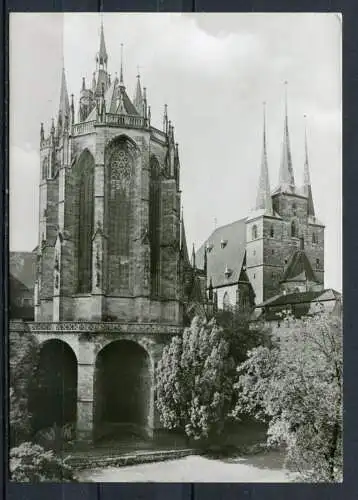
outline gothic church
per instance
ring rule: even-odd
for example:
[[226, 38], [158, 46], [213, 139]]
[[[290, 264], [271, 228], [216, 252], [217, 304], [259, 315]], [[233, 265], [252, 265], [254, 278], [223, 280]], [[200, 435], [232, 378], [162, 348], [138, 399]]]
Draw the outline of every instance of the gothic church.
[[214, 301], [219, 309], [236, 308], [251, 311], [254, 306], [262, 307], [277, 299], [282, 295], [290, 295], [292, 300], [312, 300], [322, 295], [324, 284], [324, 224], [316, 218], [310, 179], [307, 140], [305, 135], [305, 151], [304, 178], [301, 186], [296, 184], [292, 162], [288, 123], [287, 96], [285, 103], [284, 128], [278, 186], [271, 191], [269, 179], [266, 138], [266, 120], [264, 115], [262, 155], [255, 208], [246, 217], [216, 229], [207, 239], [196, 254], [196, 265], [206, 269], [208, 294]]
[[187, 317], [195, 313], [196, 307], [205, 301], [205, 283], [189, 262], [181, 211], [179, 144], [175, 143], [174, 130], [165, 104], [162, 129], [152, 126], [146, 90], [137, 76], [135, 96], [130, 100], [125, 86], [122, 61], [118, 77], [111, 79], [108, 69], [109, 58], [102, 24], [95, 71], [90, 85], [83, 79], [77, 115], [73, 95], [69, 98], [63, 69], [58, 116], [47, 134], [41, 124], [40, 141], [40, 156], [41, 166], [39, 234], [34, 299], [35, 321], [11, 327], [28, 329], [35, 334], [41, 345], [38, 375], [38, 390], [33, 402], [35, 429], [70, 423], [75, 424], [78, 439], [90, 442], [122, 429], [150, 437], [159, 426], [154, 403], [154, 367], [161, 354], [163, 346], [175, 335], [180, 334]]

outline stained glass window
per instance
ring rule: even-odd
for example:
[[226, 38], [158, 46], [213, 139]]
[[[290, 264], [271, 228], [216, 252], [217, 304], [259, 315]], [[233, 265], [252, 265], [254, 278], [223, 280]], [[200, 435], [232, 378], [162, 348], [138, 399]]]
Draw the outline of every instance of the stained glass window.
[[126, 144], [122, 142], [113, 152], [110, 156], [108, 170], [108, 216], [108, 285], [109, 291], [114, 292], [129, 288], [129, 255], [130, 247], [129, 243], [130, 219], [130, 193], [132, 173], [132, 159], [128, 151]]

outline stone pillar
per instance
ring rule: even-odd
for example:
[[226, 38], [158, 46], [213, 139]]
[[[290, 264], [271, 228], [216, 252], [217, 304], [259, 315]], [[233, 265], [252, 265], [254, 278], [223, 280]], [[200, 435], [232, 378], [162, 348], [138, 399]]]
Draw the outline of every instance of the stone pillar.
[[105, 171], [104, 160], [105, 138], [103, 129], [97, 129], [95, 159], [94, 182], [94, 229], [92, 255], [92, 306], [91, 319], [96, 320], [101, 320], [105, 312], [105, 304], [104, 297], [107, 286], [107, 274], [106, 263], [107, 243], [104, 230], [105, 224]]
[[94, 377], [95, 367], [94, 344], [90, 338], [79, 339], [78, 373], [77, 411], [77, 440], [81, 442], [90, 444], [93, 440], [94, 420]]

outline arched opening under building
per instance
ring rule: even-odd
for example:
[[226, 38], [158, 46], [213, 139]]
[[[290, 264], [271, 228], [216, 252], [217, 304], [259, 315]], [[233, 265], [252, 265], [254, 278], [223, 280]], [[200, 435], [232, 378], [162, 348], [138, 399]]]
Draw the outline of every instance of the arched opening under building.
[[70, 346], [61, 340], [53, 339], [44, 343], [40, 350], [38, 363], [35, 375], [35, 380], [34, 389], [29, 401], [30, 411], [33, 416], [32, 421], [34, 432], [54, 426], [62, 427], [67, 424], [76, 424], [77, 402], [77, 359], [75, 354]]
[[95, 403], [94, 407], [95, 421], [94, 435], [95, 439], [120, 439], [124, 437], [148, 437], [152, 382], [150, 360], [147, 351], [136, 342], [128, 340], [119, 340], [110, 343], [101, 350], [97, 357], [95, 369]]

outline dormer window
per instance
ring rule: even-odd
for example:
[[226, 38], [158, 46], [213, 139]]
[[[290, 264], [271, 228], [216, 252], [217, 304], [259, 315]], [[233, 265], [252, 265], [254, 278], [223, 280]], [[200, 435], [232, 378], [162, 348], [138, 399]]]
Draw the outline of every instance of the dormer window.
[[221, 247], [222, 249], [225, 248], [228, 242], [227, 240], [222, 239], [221, 242]]
[[252, 228], [252, 239], [254, 240], [258, 238], [258, 230], [257, 225], [253, 225]]
[[213, 248], [213, 244], [211, 243], [207, 243], [206, 248], [207, 252], [208, 252], [210, 253]]
[[229, 266], [226, 266], [224, 274], [225, 274], [226, 279], [228, 279], [232, 274], [232, 270], [227, 267]]

